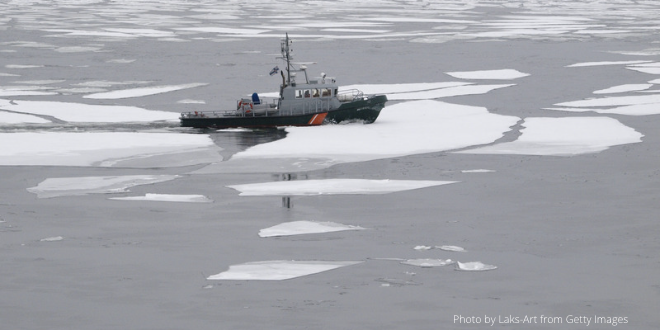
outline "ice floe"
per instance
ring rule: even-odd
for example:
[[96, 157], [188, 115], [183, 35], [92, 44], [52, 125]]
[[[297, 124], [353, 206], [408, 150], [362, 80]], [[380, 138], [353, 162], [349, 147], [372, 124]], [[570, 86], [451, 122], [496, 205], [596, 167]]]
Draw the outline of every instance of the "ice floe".
[[592, 92], [595, 94], [606, 94], [620, 93], [638, 91], [646, 90], [654, 85], [650, 83], [648, 84], [629, 84], [619, 85], [599, 90]]
[[638, 64], [651, 62], [653, 61], [645, 60], [631, 60], [629, 61], [609, 61], [589, 62], [585, 62], [577, 63], [566, 66], [567, 67], [586, 67], [595, 66], [616, 65], [623, 65]]
[[223, 158], [217, 153], [219, 149], [207, 135], [168, 133], [121, 132], [18, 132], [14, 133], [0, 133], [0, 165], [86, 166], [99, 166], [164, 167], [183, 166], [215, 162]]
[[361, 261], [305, 261], [283, 260], [267, 261], [251, 262], [235, 265], [231, 265], [227, 271], [207, 277], [208, 280], [285, 280], [318, 273], [361, 263]]
[[642, 134], [612, 118], [602, 117], [570, 117], [568, 118], [526, 118], [521, 131], [521, 135], [516, 141], [501, 143], [494, 145], [461, 151], [457, 153], [480, 154], [511, 154], [534, 155], [569, 156], [603, 151], [612, 146], [641, 142]]
[[42, 242], [49, 242], [62, 241], [64, 238], [61, 236], [55, 236], [53, 237], [49, 237], [41, 239], [39, 240]]
[[456, 78], [463, 79], [478, 79], [501, 80], [508, 80], [520, 78], [525, 77], [530, 75], [528, 73], [524, 73], [514, 69], [501, 69], [499, 70], [488, 70], [476, 71], [454, 72], [446, 72], [447, 74]]
[[450, 259], [442, 260], [444, 259], [409, 259], [401, 262], [403, 264], [427, 268], [428, 267], [440, 267], [453, 264], [456, 263]]
[[356, 179], [326, 179], [322, 180], [313, 180], [281, 181], [227, 186], [240, 192], [239, 196], [306, 196], [323, 195], [346, 194], [382, 194], [410, 190], [455, 183], [455, 181], [406, 180], [378, 180]]
[[332, 222], [326, 222], [306, 221], [296, 221], [283, 223], [267, 228], [259, 230], [259, 237], [269, 237], [288, 236], [306, 234], [325, 233], [352, 230], [363, 230], [364, 228], [358, 226], [348, 225]]
[[49, 178], [43, 181], [34, 187], [27, 188], [27, 191], [36, 194], [40, 198], [48, 198], [64, 196], [75, 196], [91, 194], [99, 194], [122, 193], [127, 192], [129, 187], [152, 184], [174, 180], [180, 176], [174, 175], [129, 175], [127, 176], [109, 176], [87, 177], [77, 177]]
[[38, 101], [8, 100], [0, 99], [0, 109], [31, 114], [52, 116], [58, 119], [69, 122], [88, 123], [93, 123], [142, 122], [165, 121], [178, 121], [179, 114], [177, 113], [162, 111], [155, 111], [129, 106], [97, 105], [93, 105], [78, 103], [57, 102], [49, 101]]
[[461, 173], [488, 173], [495, 172], [495, 170], [483, 169], [474, 169], [472, 170], [461, 170]]
[[436, 248], [441, 250], [455, 252], [463, 252], [467, 251], [463, 248], [458, 246], [444, 245], [442, 246], [436, 246]]
[[565, 102], [556, 104], [560, 108], [544, 108], [550, 110], [578, 112], [582, 112], [591, 111], [606, 114], [617, 114], [638, 116], [645, 115], [660, 114], [660, 95], [656, 94], [647, 95], [623, 96], [598, 98], [576, 101]]
[[494, 142], [518, 122], [519, 118], [489, 113], [486, 108], [454, 104], [430, 100], [422, 100], [394, 104], [385, 108], [376, 122], [369, 125], [326, 125], [315, 127], [286, 127], [287, 135], [285, 139], [259, 145], [236, 154], [228, 161], [212, 165], [194, 173], [245, 172], [281, 172], [316, 169], [328, 167], [338, 163], [365, 161], [409, 155], [443, 151]]
[[462, 263], [457, 261], [456, 264], [456, 268], [457, 270], [466, 271], [487, 271], [497, 269], [497, 267], [493, 265], [483, 264], [483, 263], [479, 261]]
[[109, 198], [113, 200], [136, 201], [150, 201], [173, 202], [203, 203], [210, 203], [214, 201], [203, 195], [193, 195], [171, 194], [162, 194], [148, 193], [144, 196], [115, 197]]
[[181, 90], [208, 85], [205, 83], [189, 83], [191, 84], [174, 85], [156, 86], [137, 88], [98, 93], [83, 96], [83, 98], [96, 99], [118, 99], [138, 97], [146, 96]]
[[38, 117], [30, 115], [15, 113], [8, 112], [0, 110], [0, 124], [22, 124], [31, 123], [36, 124], [51, 123], [51, 121]]

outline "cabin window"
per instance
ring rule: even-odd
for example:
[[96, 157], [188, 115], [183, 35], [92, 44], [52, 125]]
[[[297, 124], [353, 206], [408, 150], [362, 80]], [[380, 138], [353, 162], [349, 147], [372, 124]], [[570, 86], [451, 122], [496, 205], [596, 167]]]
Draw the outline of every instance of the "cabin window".
[[326, 89], [322, 89], [322, 95], [320, 96], [325, 97], [330, 97], [331, 95], [331, 89], [329, 88], [324, 88]]
[[303, 96], [303, 90], [296, 90], [295, 93], [295, 97], [298, 98], [302, 98]]
[[319, 91], [319, 89], [312, 89], [312, 93], [313, 97], [315, 97], [316, 98], [320, 96]]
[[311, 97], [310, 90], [305, 90], [304, 92], [304, 96], [305, 98], [309, 98]]

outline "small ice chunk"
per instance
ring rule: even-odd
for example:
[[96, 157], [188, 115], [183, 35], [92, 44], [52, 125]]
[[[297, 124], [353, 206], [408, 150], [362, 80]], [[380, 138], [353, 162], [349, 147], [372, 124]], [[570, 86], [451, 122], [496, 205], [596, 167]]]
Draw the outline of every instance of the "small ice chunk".
[[115, 197], [108, 199], [116, 200], [139, 201], [152, 201], [175, 202], [180, 202], [203, 203], [210, 203], [214, 201], [203, 195], [191, 195], [169, 194], [160, 194], [148, 193], [144, 196]]
[[465, 173], [486, 173], [495, 172], [494, 170], [484, 169], [476, 169], [472, 170], [463, 170], [460, 172]]
[[433, 248], [434, 247], [429, 246], [419, 245], [420, 246], [415, 246], [414, 249], [417, 250], [429, 250]]
[[447, 260], [439, 259], [410, 259], [400, 262], [403, 264], [421, 267], [427, 268], [428, 267], [439, 267], [449, 265], [454, 263], [455, 262], [450, 259], [445, 259]]
[[42, 242], [49, 242], [60, 241], [64, 239], [62, 236], [55, 236], [53, 237], [49, 237], [41, 239], [39, 240]]
[[268, 237], [287, 236], [304, 234], [323, 233], [352, 230], [363, 230], [364, 228], [357, 226], [348, 225], [332, 222], [299, 221], [293, 221], [279, 224], [268, 228], [262, 229], [258, 232], [260, 237]]
[[458, 246], [445, 245], [441, 245], [443, 246], [436, 246], [437, 249], [440, 249], [446, 251], [459, 252], [463, 252], [467, 251], [463, 248]]
[[457, 261], [457, 270], [470, 271], [485, 271], [497, 269], [497, 267], [493, 265], [483, 264], [483, 263], [479, 261], [462, 263]]
[[267, 261], [251, 262], [235, 265], [231, 265], [227, 271], [207, 277], [208, 280], [284, 280], [318, 273], [342, 267], [358, 264], [363, 261], [306, 261], [284, 260], [276, 260], [272, 261]]

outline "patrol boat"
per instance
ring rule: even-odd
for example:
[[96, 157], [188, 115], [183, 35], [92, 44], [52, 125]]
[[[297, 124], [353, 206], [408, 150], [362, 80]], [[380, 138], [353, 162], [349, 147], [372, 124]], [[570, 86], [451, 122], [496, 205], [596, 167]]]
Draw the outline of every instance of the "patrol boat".
[[[303, 64], [296, 64], [292, 62], [292, 42], [287, 35], [281, 42], [281, 57], [286, 63], [286, 78], [283, 71], [276, 67], [271, 71], [271, 75], [278, 73], [283, 77], [278, 98], [261, 98], [256, 92], [250, 97], [239, 99], [235, 110], [200, 112], [185, 112], [180, 114], [181, 127], [208, 128], [263, 128], [285, 126], [314, 126], [326, 123], [338, 123], [344, 121], [358, 120], [367, 123], [374, 123], [387, 100], [386, 95], [366, 95], [355, 89], [340, 91], [335, 79], [327, 77], [323, 72], [320, 77], [309, 79], [307, 73], [307, 67]], [[299, 72], [304, 78], [304, 82], [296, 82]]]

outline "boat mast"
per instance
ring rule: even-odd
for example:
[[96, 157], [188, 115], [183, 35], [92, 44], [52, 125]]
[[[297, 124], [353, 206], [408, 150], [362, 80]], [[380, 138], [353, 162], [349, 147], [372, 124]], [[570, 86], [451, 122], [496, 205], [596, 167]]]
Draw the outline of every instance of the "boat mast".
[[288, 33], [286, 33], [286, 37], [282, 45], [282, 53], [283, 57], [286, 62], [287, 66], [287, 85], [291, 85], [290, 70], [290, 49], [289, 47], [290, 43], [288, 35]]

